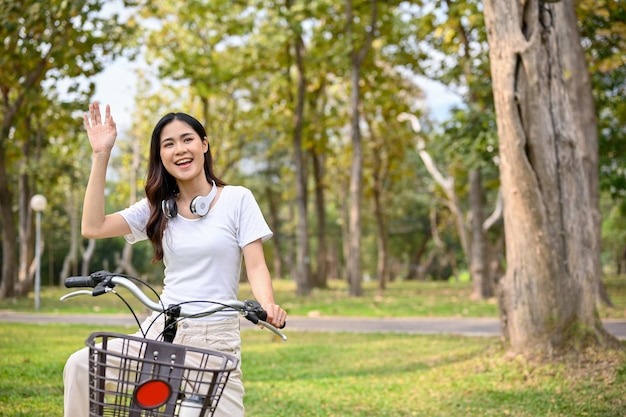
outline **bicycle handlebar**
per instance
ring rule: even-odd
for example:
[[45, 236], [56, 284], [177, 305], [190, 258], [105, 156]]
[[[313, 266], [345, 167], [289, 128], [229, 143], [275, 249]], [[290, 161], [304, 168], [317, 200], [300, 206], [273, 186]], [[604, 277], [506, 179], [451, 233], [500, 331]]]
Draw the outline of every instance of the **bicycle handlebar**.
[[[88, 276], [72, 276], [65, 279], [64, 283], [66, 288], [94, 288], [91, 291], [85, 290], [74, 291], [61, 297], [61, 302], [76, 296], [85, 295], [99, 296], [106, 293], [113, 292], [113, 288], [117, 285], [127, 289], [136, 298], [144, 305], [152, 311], [161, 312], [165, 312], [169, 309], [163, 305], [152, 300], [133, 282], [129, 278], [105, 271], [97, 271]], [[233, 309], [239, 311], [245, 318], [253, 323], [266, 327], [284, 340], [288, 338], [277, 328], [265, 321], [267, 318], [267, 313], [256, 300], [233, 300], [213, 305], [199, 313], [185, 310], [184, 305], [179, 306], [180, 308], [179, 317], [205, 317], [220, 311], [227, 309]]]

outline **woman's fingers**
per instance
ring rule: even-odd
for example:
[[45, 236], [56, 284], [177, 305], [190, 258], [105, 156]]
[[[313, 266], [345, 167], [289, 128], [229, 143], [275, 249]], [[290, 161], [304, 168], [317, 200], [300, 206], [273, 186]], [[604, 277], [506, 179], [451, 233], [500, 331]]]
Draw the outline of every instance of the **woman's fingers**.
[[99, 105], [97, 101], [96, 101], [91, 105], [90, 106], [90, 111], [92, 123], [92, 127], [94, 125], [100, 124], [100, 112]]
[[[102, 124], [102, 118], [99, 103], [96, 101], [89, 105], [89, 117], [85, 116], [87, 122], [86, 127], [93, 127]], [[106, 109], [105, 121], [112, 120], [110, 113], [110, 106], [107, 104]]]
[[112, 123], [112, 119], [110, 111], [110, 105], [107, 105], [105, 109], [105, 122], [107, 122], [110, 124]]
[[268, 313], [268, 318], [272, 324], [278, 327], [283, 325], [285, 321], [287, 313], [279, 305], [273, 304], [270, 309], [267, 309]]
[[90, 129], [100, 125], [107, 125], [115, 127], [115, 123], [111, 113], [110, 105], [105, 106], [105, 112], [104, 121], [102, 118], [101, 111], [99, 105], [100, 104], [96, 101], [89, 105], [89, 114], [84, 114], [84, 124], [86, 129]]

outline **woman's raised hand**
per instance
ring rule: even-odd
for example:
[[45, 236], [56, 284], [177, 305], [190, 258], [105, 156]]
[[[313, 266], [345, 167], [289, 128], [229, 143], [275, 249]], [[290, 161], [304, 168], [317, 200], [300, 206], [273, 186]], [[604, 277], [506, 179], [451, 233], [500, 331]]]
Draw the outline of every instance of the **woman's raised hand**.
[[84, 114], [84, 123], [92, 149], [94, 153], [106, 152], [110, 152], [114, 145], [117, 134], [116, 125], [110, 113], [110, 107], [108, 104], [106, 107], [104, 119], [102, 119], [101, 113], [98, 102], [89, 105], [89, 114]]

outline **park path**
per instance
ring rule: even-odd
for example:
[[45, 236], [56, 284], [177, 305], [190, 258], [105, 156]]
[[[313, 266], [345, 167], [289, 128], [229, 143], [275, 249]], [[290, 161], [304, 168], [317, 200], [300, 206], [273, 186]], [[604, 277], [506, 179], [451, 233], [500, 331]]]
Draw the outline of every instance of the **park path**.
[[[423, 334], [455, 334], [469, 336], [497, 336], [501, 334], [501, 327], [498, 319], [492, 318], [374, 318], [348, 317], [293, 317], [289, 316], [287, 322], [286, 332], [293, 331], [299, 331], [377, 333], [384, 332]], [[91, 324], [135, 326], [134, 319], [127, 315], [72, 315], [50, 314], [22, 313], [6, 311], [0, 311], [0, 322], [60, 323], [81, 324]], [[626, 340], [626, 320], [604, 320], [603, 324], [607, 330], [621, 340]], [[242, 318], [242, 328], [254, 326]]]

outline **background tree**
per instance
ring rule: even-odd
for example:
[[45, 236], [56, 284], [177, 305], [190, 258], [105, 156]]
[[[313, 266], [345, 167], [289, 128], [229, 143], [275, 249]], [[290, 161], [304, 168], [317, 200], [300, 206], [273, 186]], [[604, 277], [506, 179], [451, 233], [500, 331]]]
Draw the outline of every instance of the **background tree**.
[[[597, 125], [591, 133], [598, 135], [600, 186], [599, 192], [606, 195], [603, 199], [605, 209], [599, 211], [605, 214], [606, 221], [613, 225], [619, 222], [626, 206], [626, 155], [623, 151], [626, 147], [626, 103], [623, 98], [626, 94], [626, 33], [626, 9], [619, 1], [611, 0], [577, 2], [577, 13], [579, 18], [583, 46], [589, 65], [597, 118]], [[626, 253], [626, 240], [618, 238], [620, 229], [606, 225], [603, 229], [604, 245], [618, 266]], [[604, 302], [610, 304], [604, 285], [600, 285], [600, 293]], [[609, 201], [622, 207], [610, 208]]]
[[[349, 38], [345, 2], [313, 0], [307, 2], [202, 0], [185, 4], [173, 1], [142, 3], [140, 15], [146, 18], [141, 50], [149, 60], [153, 87], [139, 89], [132, 130], [119, 133], [119, 156], [112, 160], [107, 212], [128, 206], [135, 185], [140, 199], [143, 183], [131, 145], [149, 135], [155, 119], [167, 111], [182, 110], [197, 115], [205, 123], [219, 174], [231, 182], [252, 187], [275, 234], [266, 251], [275, 276], [295, 280], [300, 289], [325, 286], [328, 279], [347, 279], [350, 240], [350, 186], [353, 161], [351, 92], [353, 83], [350, 51], [358, 52], [371, 34], [372, 0], [353, 0], [352, 43]], [[498, 179], [493, 101], [482, 1], [377, 1], [376, 33], [359, 70], [359, 122], [361, 150], [359, 269], [358, 277], [377, 277], [380, 291], [393, 279], [457, 279], [469, 269], [476, 285], [486, 269], [497, 270], [503, 225], [484, 218], [497, 204]], [[138, 16], [133, 10], [122, 10], [122, 2], [92, 3], [68, 21], [80, 28], [90, 27], [92, 55], [79, 56], [80, 31], [64, 46], [72, 56], [57, 55], [47, 76], [34, 83], [15, 118], [9, 108], [42, 52], [28, 49], [44, 36], [34, 29], [54, 25], [56, 2], [45, 8], [33, 3], [30, 12], [43, 16], [38, 21], [10, 2], [2, 11], [7, 37], [0, 60], [5, 109], [0, 118], [14, 117], [1, 149], [9, 197], [2, 195], [2, 209], [12, 208], [12, 219], [1, 227], [12, 224], [14, 237], [3, 236], [3, 242], [19, 242], [5, 259], [19, 259], [12, 288], [27, 292], [32, 281], [28, 270], [32, 263], [32, 216], [27, 205], [31, 194], [44, 188], [50, 204], [43, 225], [46, 254], [43, 265], [56, 278], [80, 269], [117, 268], [120, 262], [135, 268], [138, 274], [158, 275], [158, 265], [150, 265], [149, 246], [134, 245], [132, 258], [122, 239], [82, 241], [77, 226], [86, 176], [84, 162], [90, 154], [77, 109], [82, 113], [93, 90], [85, 81], [103, 67], [96, 59], [138, 43], [120, 34], [134, 24], [116, 26], [105, 35], [120, 42], [97, 47], [103, 22], [115, 14]], [[624, 202], [623, 145], [624, 41], [623, 10], [615, 0], [577, 2], [584, 49], [593, 69], [591, 82], [597, 102], [599, 155], [594, 163], [592, 139], [583, 161], [601, 166], [602, 213], [612, 213], [605, 223], [605, 265], [618, 263], [620, 234], [608, 232], [607, 224], [618, 225], [623, 211], [610, 207]], [[423, 127], [425, 149], [442, 172], [454, 181], [459, 217], [446, 207], [450, 199], [428, 174], [407, 124], [396, 121], [401, 112], [415, 113]], [[459, 105], [444, 115], [429, 113], [432, 96], [424, 96], [417, 84], [426, 79], [435, 80], [457, 94]], [[586, 78], [564, 71], [565, 88], [572, 91]], [[550, 12], [543, 13], [546, 34], [552, 33]], [[311, 270], [310, 279], [298, 271], [306, 261]], [[580, 114], [588, 117], [588, 106], [580, 99]], [[561, 49], [575, 46], [577, 42], [560, 42]], [[14, 42], [27, 44], [18, 54]], [[589, 190], [598, 181], [588, 178]]]
[[[36, 129], [41, 127], [48, 116], [46, 106], [41, 105], [47, 99], [56, 101], [55, 92], [62, 85], [57, 81], [80, 76], [90, 76], [101, 70], [104, 58], [120, 51], [120, 41], [132, 30], [133, 24], [121, 25], [117, 13], [104, 17], [100, 14], [104, 5], [103, 1], [54, 1], [43, 3], [36, 1], [4, 1], [0, 14], [0, 34], [3, 40], [0, 52], [0, 91], [2, 95], [0, 123], [0, 209], [2, 221], [2, 281], [0, 287], [0, 297], [11, 296], [15, 291], [17, 259], [14, 204], [15, 196], [12, 167], [21, 165], [15, 161], [31, 157], [22, 153], [31, 150], [41, 152], [51, 138], [45, 134], [36, 134]], [[75, 100], [67, 108], [84, 107], [90, 87], [80, 89], [80, 84], [73, 80], [68, 90], [76, 95]], [[26, 142], [44, 140], [40, 145], [27, 146]], [[20, 195], [17, 200], [24, 202], [30, 199], [30, 195]], [[34, 192], [33, 186], [20, 188], [25, 193]], [[22, 203], [18, 206], [23, 210], [27, 207]]]
[[362, 231], [361, 205], [362, 201], [363, 161], [360, 108], [361, 102], [361, 70], [373, 41], [377, 35], [378, 5], [377, 0], [370, 0], [369, 19], [365, 25], [358, 25], [358, 21], [355, 21], [355, 14], [352, 0], [346, 0], [345, 4], [346, 28], [346, 35], [350, 60], [350, 110], [351, 114], [350, 129], [352, 160], [351, 165], [349, 189], [349, 209], [348, 244], [347, 277], [350, 287], [350, 294], [354, 296], [362, 295], [361, 239]]
[[461, 103], [452, 109], [446, 119], [438, 123], [429, 123], [421, 116], [424, 128], [419, 131], [425, 145], [419, 152], [431, 160], [431, 168], [438, 164], [447, 179], [444, 185], [442, 174], [435, 180], [444, 192], [443, 206], [454, 216], [456, 233], [463, 252], [459, 258], [462, 268], [468, 268], [474, 285], [473, 298], [482, 299], [492, 297], [497, 276], [492, 260], [497, 258], [500, 252], [498, 231], [491, 230], [491, 240], [483, 225], [486, 215], [495, 207], [498, 186], [497, 173], [494, 157], [497, 151], [497, 142], [494, 132], [494, 119], [487, 42], [481, 6], [482, 2], [476, 1], [453, 2], [446, 0], [435, 0], [430, 2], [418, 2], [404, 8], [400, 16], [411, 16], [410, 24], [396, 41], [401, 47], [398, 57], [405, 67], [414, 73], [441, 83], [458, 96]]
[[[573, 340], [591, 343], [610, 344], [616, 342], [604, 329], [598, 317], [595, 301], [598, 279], [595, 261], [598, 251], [595, 239], [597, 225], [591, 215], [594, 205], [592, 156], [587, 153], [593, 147], [573, 119], [578, 110], [572, 102], [581, 98], [569, 95], [567, 77], [587, 79], [582, 49], [565, 45], [580, 45], [576, 22], [570, 18], [575, 6], [571, 0], [550, 3], [534, 0], [524, 2], [487, 0], [485, 4], [485, 21], [489, 39], [493, 86], [501, 156], [500, 172], [504, 205], [507, 271], [500, 284], [500, 303], [503, 331], [512, 349], [528, 353], [537, 350], [550, 354], [571, 348]], [[595, 112], [593, 108], [585, 108], [587, 114]]]

